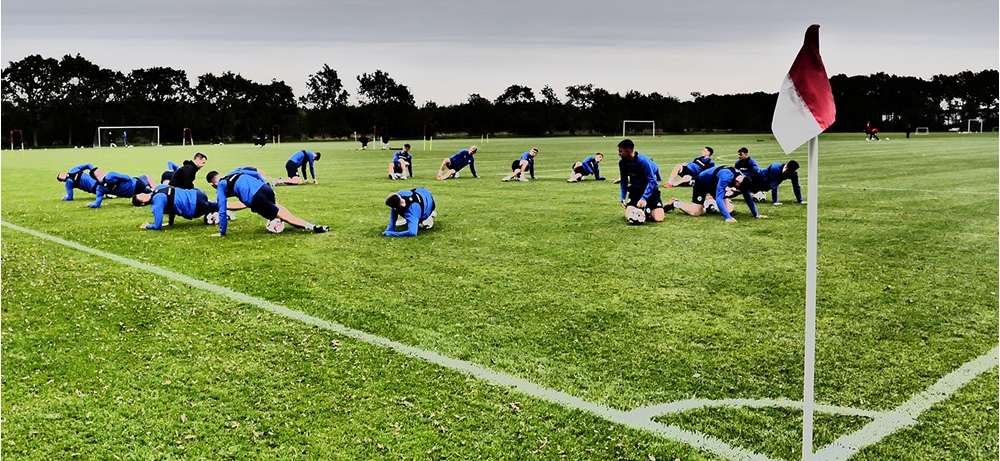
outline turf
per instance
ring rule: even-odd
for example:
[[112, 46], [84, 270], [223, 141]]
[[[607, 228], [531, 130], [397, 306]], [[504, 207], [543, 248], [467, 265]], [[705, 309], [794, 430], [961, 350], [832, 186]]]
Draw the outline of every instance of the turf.
[[[121, 199], [108, 200], [100, 210], [88, 209], [86, 193], [67, 203], [54, 175], [82, 162], [133, 175], [147, 173], [157, 178], [166, 161], [191, 157], [191, 147], [3, 151], [3, 220], [102, 250], [162, 267], [374, 334], [474, 363], [621, 410], [690, 398], [801, 398], [806, 210], [783, 184], [782, 206], [760, 205], [770, 219], [756, 220], [737, 202], [736, 224], [669, 213], [664, 223], [628, 227], [611, 181], [567, 184], [570, 164], [598, 151], [606, 153], [602, 174], [616, 178], [615, 138], [492, 139], [477, 155], [478, 181], [466, 169], [458, 180], [434, 181], [441, 160], [473, 141], [437, 139], [431, 152], [413, 140], [416, 177], [404, 182], [385, 179], [391, 152], [353, 150], [353, 143], [197, 146], [210, 157], [204, 172], [250, 164], [281, 177], [285, 160], [300, 147], [323, 152], [318, 185], [275, 188], [279, 201], [300, 217], [332, 229], [320, 236], [291, 229], [277, 236], [264, 231], [264, 220], [241, 210], [225, 238], [209, 238], [214, 229], [192, 220], [158, 232], [137, 229], [151, 215]], [[427, 364], [332, 335], [3, 228], [3, 454], [29, 460], [65, 456], [148, 458], [195, 448], [201, 457], [422, 458], [435, 453], [441, 457], [713, 459], [704, 452], [503, 390]], [[821, 138], [816, 399], [824, 403], [875, 410], [891, 410], [957, 367], [997, 346], [998, 189], [997, 135], [938, 134], [904, 139], [889, 134], [891, 141], [865, 142], [860, 135], [825, 135]], [[859, 459], [897, 459], [912, 446], [929, 453], [953, 440], [986, 440], [961, 452], [971, 460], [996, 454], [996, 369], [928, 413], [938, 430], [904, 430], [859, 454]], [[773, 457], [796, 459], [793, 430], [801, 417], [775, 410], [756, 417], [708, 410], [688, 419], [688, 426]], [[761, 165], [796, 158], [806, 167], [804, 148], [787, 157], [767, 135], [693, 135], [634, 139], [664, 172], [714, 146], [717, 163], [733, 164], [736, 149], [745, 145]], [[381, 238], [387, 219], [386, 194], [419, 186], [429, 187], [439, 205], [435, 228], [411, 239]], [[511, 161], [531, 147], [539, 147], [535, 182], [501, 183]], [[856, 428], [855, 422], [817, 419], [824, 443]], [[755, 444], [767, 419], [784, 421], [773, 443]], [[994, 411], [992, 418], [969, 415], [961, 402], [979, 401]], [[684, 198], [689, 187], [664, 191]]]

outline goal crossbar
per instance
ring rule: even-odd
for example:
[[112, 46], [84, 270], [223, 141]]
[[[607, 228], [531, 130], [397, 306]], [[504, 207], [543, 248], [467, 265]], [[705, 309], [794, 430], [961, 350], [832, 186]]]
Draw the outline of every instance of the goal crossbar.
[[154, 129], [156, 132], [156, 146], [160, 146], [160, 126], [102, 126], [97, 128], [97, 147], [102, 147], [101, 143], [102, 139], [101, 133], [105, 130], [128, 129]]
[[623, 126], [622, 137], [625, 138], [626, 134], [627, 123], [647, 123], [652, 124], [652, 136], [655, 137], [656, 130], [655, 127], [655, 120], [623, 120]]

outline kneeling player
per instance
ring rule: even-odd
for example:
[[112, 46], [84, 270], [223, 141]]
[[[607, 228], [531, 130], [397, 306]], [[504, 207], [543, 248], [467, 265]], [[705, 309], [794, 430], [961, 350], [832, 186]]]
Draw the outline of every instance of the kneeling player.
[[699, 216], [703, 214], [706, 197], [711, 194], [716, 201], [719, 211], [725, 218], [727, 222], [738, 222], [730, 215], [734, 208], [730, 199], [738, 195], [742, 195], [753, 216], [757, 218], [768, 218], [758, 213], [751, 195], [753, 188], [753, 180], [748, 176], [743, 175], [733, 167], [723, 165], [710, 168], [698, 175], [692, 193], [692, 203], [683, 203], [678, 199], [672, 199], [665, 207], [668, 212], [676, 208], [687, 214], [693, 216]]
[[627, 220], [634, 209], [640, 209], [655, 222], [662, 222], [664, 217], [664, 210], [657, 181], [658, 166], [648, 157], [634, 150], [634, 144], [630, 139], [625, 139], [618, 144], [618, 152], [620, 157], [619, 166], [621, 177], [620, 185], [621, 193], [621, 203], [626, 211], [625, 215]]
[[600, 177], [599, 164], [603, 159], [603, 154], [599, 152], [594, 155], [586, 158], [581, 162], [577, 162], [572, 166], [573, 173], [571, 177], [567, 182], [573, 182], [582, 181], [584, 177], [592, 174], [595, 176], [595, 180], [606, 180], [606, 177]]
[[407, 180], [407, 172], [410, 178], [413, 176], [412, 163], [412, 156], [409, 152], [411, 146], [408, 143], [403, 145], [403, 150], [395, 153], [392, 162], [389, 166], [389, 171], [388, 178], [392, 180], [399, 179]]
[[270, 221], [279, 219], [295, 227], [311, 230], [317, 233], [323, 233], [329, 230], [328, 226], [314, 225], [293, 215], [283, 206], [276, 203], [274, 192], [257, 170], [251, 167], [242, 167], [222, 177], [217, 171], [210, 171], [206, 177], [208, 183], [217, 189], [217, 194], [220, 232], [212, 236], [224, 236], [227, 229], [227, 197], [236, 197], [244, 207], [248, 207], [254, 212]]
[[533, 147], [530, 151], [523, 153], [521, 157], [513, 162], [511, 166], [512, 173], [501, 180], [507, 182], [513, 179], [517, 179], [521, 181], [528, 181], [528, 179], [524, 176], [525, 172], [530, 172], [531, 179], [535, 179], [534, 170], [534, 158], [538, 153], [538, 149]]
[[[132, 205], [138, 207], [151, 205], [154, 216], [154, 223], [144, 222], [140, 227], [141, 229], [154, 230], [160, 230], [164, 227], [163, 219], [165, 212], [168, 217], [167, 225], [173, 225], [175, 216], [179, 215], [186, 219], [195, 219], [209, 214], [218, 212], [218, 202], [209, 201], [206, 193], [198, 189], [184, 189], [166, 185], [160, 185], [151, 193], [140, 193], [132, 196]], [[241, 204], [229, 204], [232, 210], [246, 208]]]
[[[286, 163], [286, 172], [289, 178], [285, 179], [279, 177], [274, 183], [274, 185], [299, 185], [304, 183], [303, 176], [307, 182], [309, 176], [306, 171], [306, 165], [308, 162], [309, 172], [313, 175], [313, 184], [318, 184], [314, 169], [314, 162], [319, 162], [322, 153], [303, 150], [299, 150]], [[298, 170], [301, 168], [303, 177], [299, 177]]]
[[[697, 157], [687, 164], [679, 164], [674, 167], [669, 176], [666, 186], [671, 187], [684, 184], [689, 185], [697, 180], [698, 175], [705, 170], [715, 166], [711, 158], [714, 153], [714, 149], [706, 146], [699, 157]], [[675, 177], [680, 176], [679, 180], [675, 181]]]
[[[74, 200], [73, 188], [78, 189], [92, 194], [96, 194], [96, 189], [105, 176], [104, 172], [91, 164], [82, 164], [71, 169], [67, 172], [57, 174], [57, 181], [65, 183], [66, 194], [62, 200], [66, 201], [70, 201]], [[88, 170], [88, 174], [83, 173]]]
[[[433, 227], [434, 217], [437, 215], [435, 211], [436, 206], [430, 192], [424, 188], [416, 188], [411, 190], [402, 190], [387, 197], [385, 204], [391, 208], [388, 227], [381, 235], [389, 237], [399, 237], [416, 236], [419, 229], [429, 229]], [[395, 231], [398, 216], [404, 218], [406, 222], [407, 230], [400, 232]]]

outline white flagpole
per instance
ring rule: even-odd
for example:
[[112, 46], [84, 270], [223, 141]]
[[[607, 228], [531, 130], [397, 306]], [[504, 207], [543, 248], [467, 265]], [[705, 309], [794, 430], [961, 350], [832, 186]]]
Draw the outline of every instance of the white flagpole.
[[802, 461], [811, 461], [813, 451], [814, 372], [815, 350], [816, 308], [817, 245], [818, 183], [818, 135], [808, 141], [807, 250], [806, 289], [806, 326], [803, 405], [803, 426]]

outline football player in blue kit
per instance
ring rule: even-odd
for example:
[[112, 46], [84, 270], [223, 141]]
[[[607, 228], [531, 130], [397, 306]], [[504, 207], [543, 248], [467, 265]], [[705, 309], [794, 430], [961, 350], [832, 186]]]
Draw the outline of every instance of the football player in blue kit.
[[[402, 190], [389, 195], [385, 202], [390, 209], [389, 223], [382, 235], [389, 237], [403, 237], [416, 236], [420, 228], [424, 230], [432, 228], [437, 214], [435, 210], [436, 206], [431, 194], [426, 188], [417, 188], [410, 190]], [[394, 231], [399, 217], [405, 218], [406, 231]]]
[[621, 204], [626, 210], [626, 219], [635, 207], [644, 211], [647, 217], [656, 222], [662, 222], [664, 217], [664, 210], [657, 178], [658, 166], [647, 156], [635, 151], [633, 141], [626, 139], [618, 144], [620, 179], [620, 198]]
[[100, 208], [105, 196], [112, 195], [117, 197], [128, 198], [133, 196], [137, 193], [149, 192], [153, 179], [148, 175], [141, 175], [136, 177], [132, 177], [116, 172], [108, 172], [96, 188], [96, 198], [94, 202], [86, 205], [91, 208]]
[[693, 216], [703, 215], [705, 202], [708, 195], [712, 195], [718, 206], [719, 211], [724, 217], [727, 222], [738, 222], [731, 215], [734, 208], [730, 200], [731, 196], [742, 195], [753, 216], [757, 218], [768, 218], [758, 213], [751, 195], [753, 184], [751, 177], [742, 174], [733, 167], [723, 165], [710, 168], [700, 173], [695, 183], [692, 193], [692, 203], [682, 203], [678, 198], [671, 199], [665, 207], [667, 211], [679, 209], [686, 214]]
[[66, 201], [70, 201], [74, 200], [74, 189], [78, 189], [92, 194], [96, 194], [96, 190], [100, 182], [106, 175], [98, 168], [91, 164], [83, 164], [72, 168], [67, 172], [57, 174], [57, 181], [65, 183], [66, 194], [62, 200]]
[[531, 179], [535, 179], [534, 168], [534, 158], [538, 153], [538, 148], [533, 148], [528, 151], [523, 153], [519, 159], [512, 162], [511, 167], [512, 173], [500, 181], [507, 182], [513, 179], [517, 179], [520, 181], [528, 181], [527, 177], [524, 176], [525, 172], [530, 172]]
[[393, 180], [398, 179], [406, 180], [408, 176], [413, 177], [412, 162], [412, 155], [409, 151], [411, 147], [408, 143], [404, 145], [402, 150], [395, 152], [393, 159], [389, 167], [389, 171], [388, 178]]
[[437, 177], [438, 180], [445, 180], [453, 177], [457, 178], [459, 174], [458, 172], [466, 166], [469, 166], [474, 177], [478, 179], [474, 162], [474, 154], [478, 151], [478, 147], [474, 145], [467, 150], [461, 150], [454, 155], [444, 160], [441, 165]]
[[[185, 189], [167, 185], [159, 185], [150, 193], [140, 193], [132, 196], [132, 205], [139, 207], [151, 205], [154, 218], [153, 223], [145, 222], [140, 226], [141, 229], [152, 230], [160, 230], [166, 225], [173, 225], [176, 214], [188, 220], [194, 219], [218, 212], [218, 202], [210, 201], [206, 193], [198, 189]], [[228, 209], [233, 210], [245, 208], [242, 203], [228, 205]], [[165, 214], [168, 218], [167, 223], [162, 222]], [[231, 215], [228, 219], [234, 219]]]
[[[318, 184], [315, 173], [314, 167], [314, 163], [319, 161], [321, 157], [321, 153], [304, 150], [300, 150], [291, 156], [285, 165], [287, 178], [283, 178], [279, 177], [274, 183], [275, 186], [280, 185], [299, 185], [304, 183], [303, 178], [308, 182], [309, 174], [313, 176], [312, 183]], [[302, 177], [297, 173], [300, 168], [302, 172]], [[308, 175], [306, 169], [307, 163], [309, 168]]]
[[582, 181], [585, 176], [594, 175], [596, 180], [605, 180], [608, 178], [600, 176], [599, 164], [603, 159], [603, 154], [599, 152], [594, 155], [586, 157], [582, 162], [575, 162], [572, 168], [573, 172], [572, 177], [566, 181], [569, 182], [573, 182]]
[[218, 202], [219, 224], [220, 232], [212, 236], [225, 236], [227, 229], [227, 197], [236, 197], [244, 207], [248, 207], [255, 213], [265, 218], [269, 221], [279, 219], [295, 227], [321, 233], [329, 231], [329, 226], [315, 225], [293, 215], [284, 206], [277, 204], [273, 189], [267, 184], [262, 175], [255, 167], [242, 167], [223, 176], [216, 171], [209, 172], [206, 177], [207, 182], [215, 188]]
[[[696, 179], [701, 172], [714, 166], [714, 161], [710, 158], [714, 153], [714, 149], [706, 146], [699, 157], [697, 157], [687, 164], [679, 164], [674, 167], [665, 185], [669, 188], [679, 185], [689, 184]], [[680, 176], [679, 180], [675, 181], [675, 177]]]

